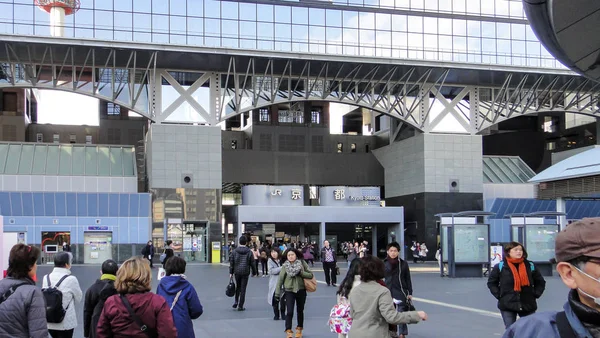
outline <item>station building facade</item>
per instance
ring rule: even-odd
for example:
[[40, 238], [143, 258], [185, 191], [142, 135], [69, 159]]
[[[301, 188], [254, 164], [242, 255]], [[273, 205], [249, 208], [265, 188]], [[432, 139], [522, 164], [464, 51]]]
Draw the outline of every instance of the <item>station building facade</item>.
[[[166, 238], [175, 238], [183, 251], [201, 246], [205, 249], [230, 231], [223, 218], [235, 204], [243, 209], [243, 186], [301, 186], [303, 207], [323, 208], [321, 190], [330, 187], [378, 187], [386, 208], [368, 208], [376, 224], [379, 211], [392, 207], [402, 207], [405, 238], [423, 241], [432, 249], [437, 243], [437, 213], [484, 209], [493, 196], [486, 194], [485, 155], [519, 155], [535, 172], [542, 170], [553, 150], [597, 142], [597, 121], [554, 116], [563, 112], [520, 117], [495, 124], [478, 133], [465, 127], [471, 98], [463, 98], [445, 118], [438, 110], [424, 124], [437, 122], [438, 129], [422, 130], [383, 114], [354, 106], [342, 113], [340, 130], [331, 133], [334, 111], [341, 108], [323, 100], [301, 100], [246, 110], [218, 123], [205, 118], [218, 104], [209, 100], [206, 92], [219, 90], [214, 86], [195, 82], [208, 75], [198, 70], [161, 70], [152, 87], [161, 94], [148, 103], [155, 111], [170, 112], [152, 120], [130, 118], [125, 108], [105, 101], [100, 104], [100, 126], [75, 128], [37, 124], [36, 116], [37, 97], [34, 90], [2, 89], [2, 139], [9, 141], [75, 143], [107, 144], [127, 144], [132, 147], [137, 188], [119, 193], [146, 193], [152, 196], [151, 207], [145, 215], [139, 209], [137, 217], [150, 217], [146, 236], [161, 245]], [[189, 0], [113, 2], [97, 0], [83, 4], [79, 12], [65, 20], [65, 36], [75, 39], [152, 44], [166, 50], [193, 46], [260, 55], [284, 51], [299, 59], [315, 55], [343, 60], [350, 57], [389, 62], [400, 59], [408, 65], [456, 65], [456, 69], [481, 69], [566, 75], [566, 71], [542, 46], [528, 26], [520, 1], [499, 0], [421, 1], [377, 1], [359, 4], [346, 1], [317, 2], [276, 1], [268, 4], [242, 1]], [[0, 33], [23, 36], [48, 35], [49, 21], [40, 17], [34, 4], [2, 3], [0, 9], [7, 16], [0, 23]], [[305, 228], [305, 235], [318, 234], [320, 240], [332, 230], [347, 238], [365, 235], [355, 222], [329, 226], [319, 218], [310, 221], [320, 227], [315, 231]], [[440, 93], [449, 105], [459, 96], [461, 75], [456, 75]], [[253, 85], [275, 91], [276, 81], [263, 75], [250, 79]], [[418, 114], [429, 115], [434, 97], [419, 92], [424, 97]], [[57, 181], [54, 193], [71, 193], [64, 181]], [[485, 87], [480, 96], [491, 100], [497, 89]], [[305, 88], [325, 87], [326, 83], [308, 79]], [[239, 219], [231, 218], [233, 235], [240, 235]], [[45, 185], [30, 184], [31, 190], [45, 192]], [[166, 92], [187, 91], [189, 95], [169, 96]], [[283, 232], [299, 233], [302, 227], [290, 227]], [[228, 63], [215, 55], [212, 63]], [[262, 102], [266, 99], [257, 94], [252, 100]], [[106, 79], [104, 85], [114, 84], [114, 78]], [[247, 222], [261, 223], [265, 220], [252, 219]], [[438, 120], [449, 118], [443, 126]], [[105, 178], [98, 172], [98, 180]]]

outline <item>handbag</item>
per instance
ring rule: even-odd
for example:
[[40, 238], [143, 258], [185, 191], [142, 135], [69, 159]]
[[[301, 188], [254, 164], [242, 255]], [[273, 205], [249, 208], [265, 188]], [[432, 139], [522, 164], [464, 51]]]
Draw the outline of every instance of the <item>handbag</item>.
[[336, 266], [336, 275], [340, 275], [340, 273], [341, 275], [340, 270], [339, 266]]
[[405, 311], [416, 311], [416, 309], [413, 304], [412, 300], [410, 300], [407, 298], [405, 305]]
[[227, 297], [234, 297], [236, 292], [236, 286], [233, 280], [233, 277], [230, 277], [230, 279], [229, 283], [226, 288], [226, 292], [225, 293]]
[[309, 292], [315, 292], [317, 288], [317, 282], [315, 277], [314, 276], [310, 279], [303, 279], [306, 291]]
[[135, 313], [132, 308], [131, 305], [125, 296], [125, 295], [121, 294], [120, 296], [121, 300], [125, 306], [131, 317], [134, 321], [139, 327], [141, 332], [142, 332], [148, 337], [156, 337], [157, 333], [155, 329], [150, 328], [145, 324], [142, 321]]

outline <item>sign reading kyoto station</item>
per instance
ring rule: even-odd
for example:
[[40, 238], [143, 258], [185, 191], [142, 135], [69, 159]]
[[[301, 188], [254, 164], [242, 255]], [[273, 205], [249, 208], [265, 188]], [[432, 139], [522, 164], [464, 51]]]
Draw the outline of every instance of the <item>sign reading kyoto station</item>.
[[[247, 185], [242, 188], [242, 205], [261, 205], [284, 206], [301, 206], [305, 205], [304, 187], [300, 186]], [[319, 188], [318, 200], [320, 206], [342, 206], [355, 207], [374, 206], [379, 207], [381, 199], [379, 187], [356, 187], [334, 186]]]

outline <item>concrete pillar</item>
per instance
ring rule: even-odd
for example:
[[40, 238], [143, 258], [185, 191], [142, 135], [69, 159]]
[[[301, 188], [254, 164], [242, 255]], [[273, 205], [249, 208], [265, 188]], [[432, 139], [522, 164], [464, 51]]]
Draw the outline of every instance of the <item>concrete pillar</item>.
[[306, 237], [305, 236], [305, 225], [301, 225], [299, 228], [299, 241], [304, 242]]
[[326, 224], [325, 222], [321, 222], [319, 228], [319, 248], [322, 248], [323, 243], [326, 239]]
[[[557, 212], [561, 212], [566, 213], [566, 200], [563, 198], [557, 198], [556, 201], [556, 208]], [[566, 216], [559, 216], [558, 219], [559, 224], [559, 228], [561, 231], [565, 229], [567, 225], [567, 221]]]
[[377, 231], [378, 225], [374, 225], [373, 224], [372, 229], [371, 250], [371, 254], [376, 257], [377, 257], [377, 249], [378, 251], [377, 245], [377, 241], [378, 235]]
[[[243, 232], [242, 225], [242, 223], [239, 219], [236, 223], [236, 227], [234, 230], [235, 242], [236, 246], [239, 246], [239, 239]], [[236, 232], [237, 230], [237, 234]]]

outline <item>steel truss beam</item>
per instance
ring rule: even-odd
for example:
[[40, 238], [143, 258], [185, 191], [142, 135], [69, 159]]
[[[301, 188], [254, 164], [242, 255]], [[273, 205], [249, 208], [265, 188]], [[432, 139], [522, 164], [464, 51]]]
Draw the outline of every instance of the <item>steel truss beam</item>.
[[[89, 48], [86, 53], [77, 52], [74, 48], [54, 45], [38, 46], [5, 44], [5, 52], [6, 60], [0, 63], [0, 88], [7, 87], [13, 87], [62, 90], [87, 95], [115, 103], [127, 109], [152, 119], [152, 112], [149, 103], [150, 95], [148, 85], [149, 81], [155, 77], [156, 60], [157, 52], [147, 53], [140, 53], [136, 51], [123, 51], [115, 49], [97, 48]], [[117, 58], [121, 61], [117, 65]]]
[[450, 118], [462, 133], [475, 134], [493, 125], [511, 118], [531, 114], [553, 112], [568, 112], [600, 117], [598, 84], [574, 77], [563, 83], [559, 83], [560, 76], [535, 74], [525, 75], [508, 73], [502, 87], [487, 87], [447, 83], [448, 78], [458, 79], [460, 70], [433, 69], [417, 72], [416, 68], [401, 72], [398, 67], [389, 67], [385, 69], [375, 66], [365, 70], [361, 64], [347, 64], [332, 72], [329, 63], [319, 62], [319, 67], [314, 67], [310, 59], [300, 64], [288, 60], [272, 59], [262, 68], [257, 68], [257, 63], [251, 58], [247, 64], [242, 64], [231, 56], [228, 70], [218, 77], [225, 79], [220, 98], [222, 110], [216, 113], [219, 122], [249, 111], [274, 104], [290, 104], [303, 101], [324, 101], [348, 104], [366, 108], [390, 116], [425, 132], [435, 132]]

